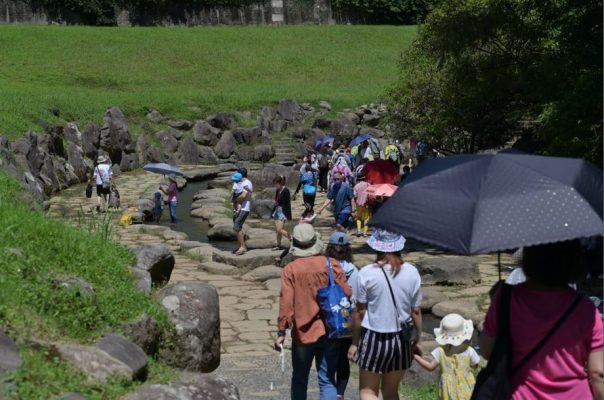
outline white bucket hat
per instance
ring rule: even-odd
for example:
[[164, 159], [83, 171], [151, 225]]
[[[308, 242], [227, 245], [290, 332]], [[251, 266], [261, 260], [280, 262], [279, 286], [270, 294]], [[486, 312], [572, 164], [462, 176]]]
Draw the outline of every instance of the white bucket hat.
[[294, 257], [304, 257], [315, 256], [321, 254], [324, 247], [319, 235], [310, 224], [301, 224], [294, 227], [292, 235], [292, 242], [290, 252]]
[[399, 252], [403, 250], [406, 242], [405, 238], [401, 235], [394, 233], [381, 229], [376, 229], [372, 235], [367, 242], [367, 243], [373, 250], [384, 253], [392, 253]]
[[471, 320], [467, 320], [458, 314], [448, 314], [440, 321], [440, 327], [434, 329], [435, 341], [441, 345], [449, 345], [458, 346], [472, 338], [474, 326]]
[[97, 164], [101, 164], [105, 163], [109, 161], [109, 158], [105, 155], [102, 154], [98, 156], [97, 160]]

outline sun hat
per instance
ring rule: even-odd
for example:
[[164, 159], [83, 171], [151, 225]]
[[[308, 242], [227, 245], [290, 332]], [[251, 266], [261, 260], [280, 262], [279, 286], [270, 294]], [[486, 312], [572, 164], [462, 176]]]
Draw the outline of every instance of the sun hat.
[[292, 235], [292, 240], [290, 252], [294, 257], [304, 257], [315, 256], [321, 254], [323, 250], [323, 243], [320, 239], [320, 235], [316, 232], [311, 224], [301, 224], [294, 227]]
[[452, 313], [445, 316], [440, 323], [440, 327], [434, 329], [435, 341], [441, 345], [449, 345], [458, 346], [472, 338], [474, 328], [471, 320], [464, 319], [461, 315]]
[[243, 179], [243, 175], [239, 172], [236, 172], [231, 176], [231, 180], [235, 182], [239, 182]]
[[176, 176], [174, 174], [170, 174], [168, 177], [169, 181], [172, 182], [176, 182]]
[[243, 167], [236, 169], [236, 172], [240, 173], [242, 176], [242, 178], [246, 178], [248, 174], [247, 168]]
[[349, 237], [347, 233], [337, 231], [332, 234], [329, 240], [328, 244], [330, 245], [334, 245], [347, 246], [350, 244], [349, 241]]
[[105, 163], [109, 161], [109, 158], [105, 155], [99, 155], [97, 159], [97, 164], [101, 164]]
[[390, 253], [402, 251], [404, 249], [406, 240], [403, 236], [381, 229], [376, 229], [368, 240], [367, 244], [374, 250], [385, 253]]

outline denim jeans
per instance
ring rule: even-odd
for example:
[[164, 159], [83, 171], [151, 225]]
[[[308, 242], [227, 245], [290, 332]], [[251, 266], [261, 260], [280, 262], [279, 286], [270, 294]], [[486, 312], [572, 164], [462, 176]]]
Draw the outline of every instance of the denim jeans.
[[169, 209], [171, 220], [173, 223], [176, 222], [176, 214], [177, 202], [171, 202], [173, 201], [169, 202]]
[[318, 378], [321, 400], [334, 400], [337, 396], [337, 392], [335, 384], [335, 373], [337, 368], [339, 347], [337, 340], [328, 339], [324, 335], [316, 343], [310, 344], [299, 344], [294, 341], [292, 347], [292, 363], [293, 369], [291, 387], [291, 400], [306, 400], [310, 369], [314, 359], [316, 369], [318, 373]]

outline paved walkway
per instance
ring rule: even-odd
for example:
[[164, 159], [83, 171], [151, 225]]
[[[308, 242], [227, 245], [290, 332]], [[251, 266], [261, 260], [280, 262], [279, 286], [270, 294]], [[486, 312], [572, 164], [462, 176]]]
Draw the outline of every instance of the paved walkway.
[[[201, 262], [185, 255], [179, 243], [187, 240], [186, 236], [178, 232], [160, 230], [144, 225], [134, 225], [127, 227], [115, 226], [115, 241], [132, 248], [147, 244], [165, 243], [174, 251], [176, 263], [171, 282], [197, 281], [212, 284], [218, 289], [220, 297], [222, 361], [217, 373], [231, 379], [239, 388], [242, 399], [288, 399], [290, 368], [289, 353], [285, 373], [281, 373], [278, 361], [278, 353], [272, 349], [278, 311], [279, 279], [272, 279], [263, 283], [243, 280], [239, 277], [207, 273], [201, 269]], [[92, 218], [88, 212], [94, 204], [92, 200], [84, 199], [84, 186], [78, 186], [66, 190], [58, 196], [51, 199], [50, 215], [88, 226], [87, 218]], [[122, 198], [122, 207], [134, 204], [143, 194], [156, 190], [161, 177], [145, 172], [123, 174], [117, 180]], [[489, 255], [477, 258], [481, 261], [480, 267], [482, 285], [464, 288], [452, 288], [446, 293], [451, 298], [465, 298], [484, 294], [497, 279], [495, 259]], [[373, 256], [364, 245], [365, 239], [352, 238], [352, 242], [355, 249], [356, 264], [362, 266], [372, 261]], [[317, 221], [315, 225], [325, 241], [333, 231], [327, 210]], [[349, 384], [350, 392], [346, 399], [358, 399], [358, 382], [353, 378]], [[427, 254], [425, 250], [406, 253], [406, 261], [414, 262]], [[315, 374], [311, 374], [310, 399], [318, 398]], [[301, 198], [293, 204], [293, 216], [299, 216], [302, 211]], [[249, 225], [268, 227], [267, 222], [253, 221]], [[325, 194], [317, 194], [317, 204], [322, 204]], [[188, 207], [187, 203], [179, 207]], [[116, 214], [112, 220], [117, 221]]]

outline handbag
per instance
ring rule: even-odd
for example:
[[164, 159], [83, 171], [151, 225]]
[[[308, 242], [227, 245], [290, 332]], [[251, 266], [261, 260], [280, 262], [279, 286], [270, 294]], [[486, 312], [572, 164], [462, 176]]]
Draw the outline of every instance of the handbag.
[[336, 283], [334, 279], [333, 270], [330, 258], [327, 256], [327, 265], [329, 281], [327, 286], [319, 289], [317, 293], [317, 300], [319, 304], [327, 332], [327, 338], [334, 339], [352, 335], [352, 313], [354, 309], [354, 305], [350, 299], [345, 293], [342, 287]]
[[391, 286], [390, 280], [387, 275], [383, 268], [379, 267], [383, 273], [385, 277], [394, 306], [397, 320], [400, 325], [401, 330], [404, 337], [406, 341], [411, 342], [413, 337], [415, 336], [415, 327], [412, 319], [410, 317], [405, 321], [402, 320], [399, 312], [397, 303]]
[[581, 297], [578, 293], [573, 302], [550, 330], [531, 351], [516, 364], [512, 367], [512, 349], [510, 329], [510, 310], [512, 286], [505, 283], [502, 288], [499, 312], [500, 323], [492, 354], [486, 367], [478, 374], [472, 395], [471, 400], [509, 400], [512, 396], [511, 377], [523, 367], [532, 358], [538, 353], [564, 322], [580, 302]]
[[93, 187], [91, 183], [88, 183], [85, 190], [85, 194], [88, 199], [92, 197], [93, 189]]

